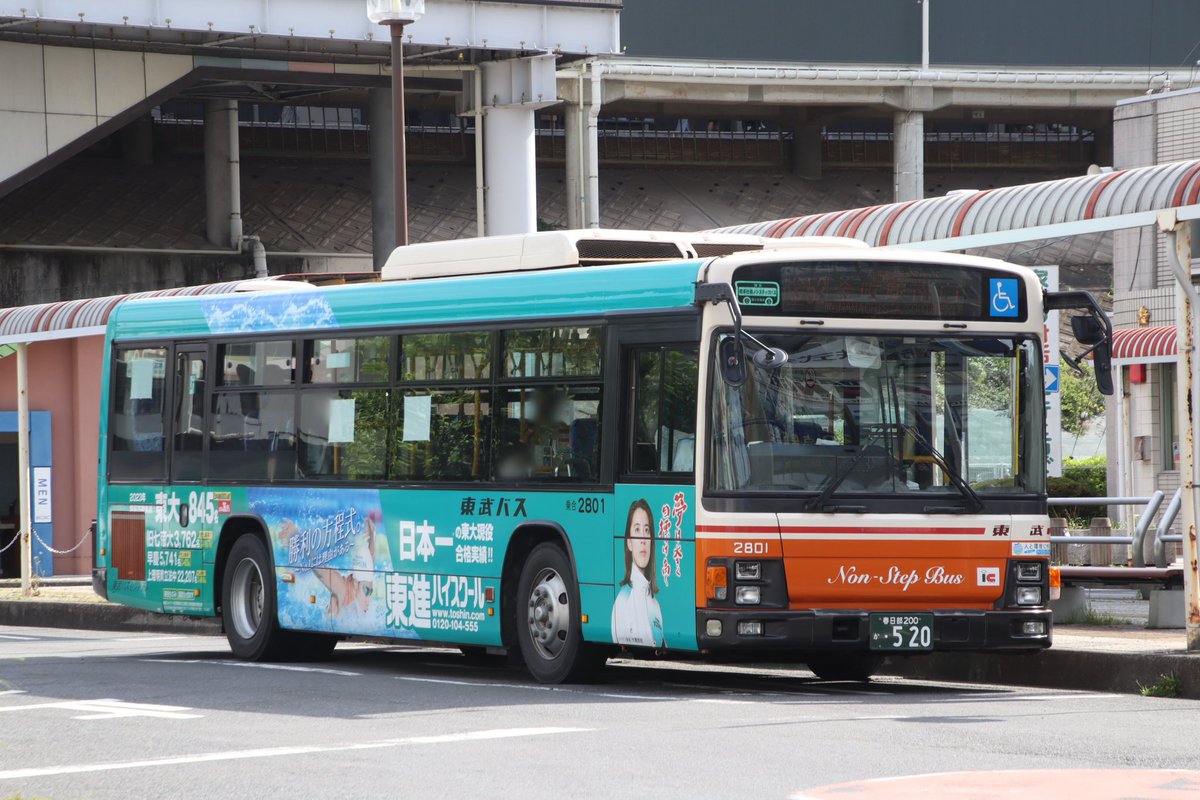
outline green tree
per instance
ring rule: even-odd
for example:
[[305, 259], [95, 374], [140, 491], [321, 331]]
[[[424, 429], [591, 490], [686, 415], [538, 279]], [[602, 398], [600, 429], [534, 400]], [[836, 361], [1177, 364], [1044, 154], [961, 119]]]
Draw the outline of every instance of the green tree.
[[1096, 385], [1091, 365], [1081, 364], [1083, 375], [1079, 374], [1064, 364], [1060, 376], [1061, 413], [1063, 430], [1077, 436], [1082, 435], [1088, 422], [1104, 413], [1104, 400]]

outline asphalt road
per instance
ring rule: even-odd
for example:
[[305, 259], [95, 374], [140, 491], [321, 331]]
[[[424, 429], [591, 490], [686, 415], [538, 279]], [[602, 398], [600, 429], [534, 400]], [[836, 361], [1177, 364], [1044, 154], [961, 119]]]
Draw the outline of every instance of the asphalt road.
[[[804, 671], [639, 662], [614, 662], [600, 684], [557, 687], [537, 686], [518, 670], [479, 668], [454, 651], [342, 644], [331, 661], [321, 665], [250, 665], [232, 660], [223, 639], [12, 627], [0, 629], [0, 799], [280, 797], [520, 798], [907, 797], [900, 783], [874, 782], [853, 793], [830, 784], [936, 773], [973, 774], [916, 778], [912, 797], [997, 797], [1023, 780], [1034, 786], [1023, 797], [1083, 795], [1049, 791], [1055, 779], [1077, 789], [1089, 779], [1101, 788], [1087, 797], [1200, 798], [1200, 702], [880, 678], [867, 685], [820, 682]], [[1068, 769], [1072, 773], [987, 771]]]

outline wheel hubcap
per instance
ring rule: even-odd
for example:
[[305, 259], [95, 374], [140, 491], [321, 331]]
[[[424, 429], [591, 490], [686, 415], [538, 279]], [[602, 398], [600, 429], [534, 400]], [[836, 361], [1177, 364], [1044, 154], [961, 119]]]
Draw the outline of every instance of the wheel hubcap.
[[539, 655], [546, 660], [556, 659], [565, 646], [570, 622], [570, 609], [566, 584], [562, 578], [555, 570], [547, 568], [538, 573], [530, 593], [528, 620], [530, 637]]
[[256, 562], [250, 558], [245, 558], [236, 565], [231, 584], [230, 602], [233, 627], [238, 636], [243, 639], [252, 639], [258, 631], [262, 621], [263, 609], [265, 602], [265, 590], [261, 572]]

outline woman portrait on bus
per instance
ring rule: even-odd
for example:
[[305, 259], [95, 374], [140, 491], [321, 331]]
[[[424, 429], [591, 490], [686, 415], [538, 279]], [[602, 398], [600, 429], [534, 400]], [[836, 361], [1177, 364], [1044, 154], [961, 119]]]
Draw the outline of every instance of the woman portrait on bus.
[[637, 499], [631, 505], [628, 513], [624, 543], [625, 574], [615, 600], [612, 615], [612, 630], [615, 643], [652, 647], [665, 646], [661, 608], [655, 596], [659, 591], [652, 563], [654, 542], [651, 508], [645, 499]]

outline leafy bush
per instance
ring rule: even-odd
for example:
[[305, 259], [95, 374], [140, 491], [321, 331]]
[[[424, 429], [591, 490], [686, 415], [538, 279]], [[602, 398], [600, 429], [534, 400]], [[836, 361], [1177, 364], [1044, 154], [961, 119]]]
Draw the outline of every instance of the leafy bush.
[[[1106, 459], [1102, 456], [1095, 456], [1083, 459], [1068, 459], [1064, 464], [1062, 476], [1090, 486], [1093, 493], [1085, 496], [1104, 497], [1107, 493]], [[1094, 516], [1105, 516], [1106, 512], [1098, 509]]]
[[[1091, 483], [1064, 475], [1063, 477], [1047, 477], [1047, 489], [1049, 497], [1097, 497], [1104, 496], [1104, 491], [1096, 491]], [[1104, 516], [1107, 512], [1106, 507], [1084, 506], [1050, 506], [1050, 517], [1065, 517], [1069, 528], [1086, 528], [1090, 526], [1090, 521], [1093, 516]]]

